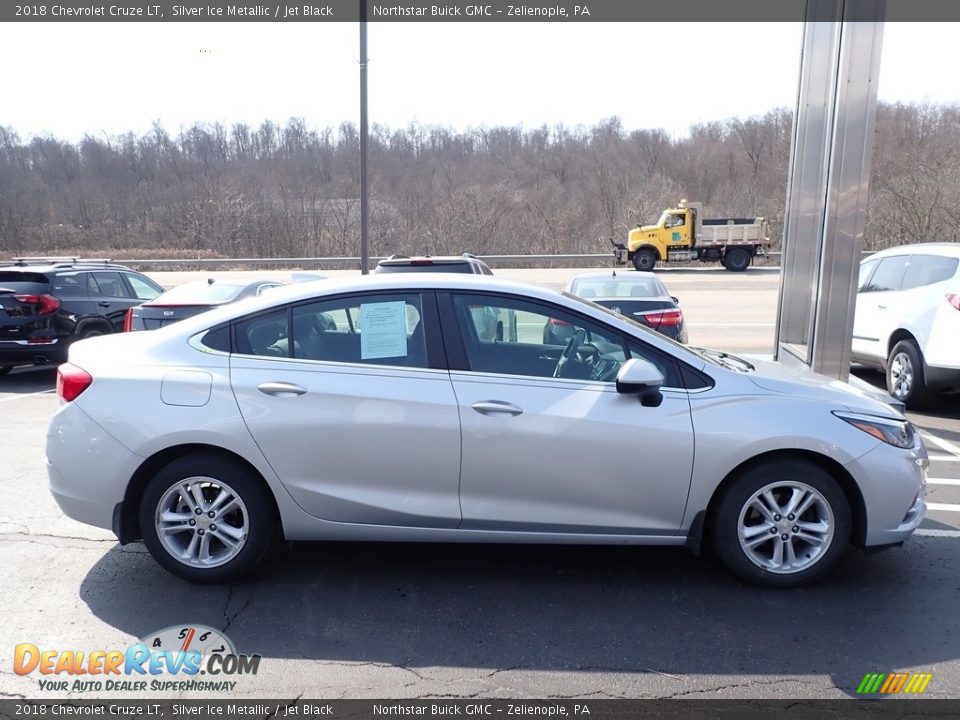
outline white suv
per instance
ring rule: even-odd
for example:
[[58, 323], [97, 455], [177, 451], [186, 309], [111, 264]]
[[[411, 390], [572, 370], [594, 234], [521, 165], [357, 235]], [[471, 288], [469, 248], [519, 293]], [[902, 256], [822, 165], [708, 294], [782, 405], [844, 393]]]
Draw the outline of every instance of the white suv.
[[935, 391], [960, 391], [960, 243], [931, 243], [895, 247], [876, 253], [861, 262], [852, 344], [852, 361], [885, 370], [888, 392], [911, 407], [921, 407], [931, 401]]

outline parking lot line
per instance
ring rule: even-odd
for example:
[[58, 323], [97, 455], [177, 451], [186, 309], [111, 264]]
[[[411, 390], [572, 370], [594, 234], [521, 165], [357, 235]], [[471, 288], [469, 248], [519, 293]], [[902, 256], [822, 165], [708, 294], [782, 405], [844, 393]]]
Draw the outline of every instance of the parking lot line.
[[924, 440], [928, 440], [943, 449], [960, 459], [960, 447], [929, 433], [921, 433]]
[[960, 512], [960, 504], [946, 503], [927, 503], [927, 509], [929, 510], [951, 512]]
[[960, 530], [949, 530], [933, 529], [921, 528], [914, 531], [914, 535], [925, 537], [939, 537], [960, 538]]
[[53, 393], [55, 389], [46, 390], [30, 393], [16, 395], [6, 398], [0, 399], [0, 403], [2, 403], [15, 400], [39, 395]]
[[960, 457], [956, 456], [931, 455], [929, 458], [930, 462], [960, 462]]
[[927, 483], [937, 485], [960, 486], [960, 479], [946, 478], [927, 478]]

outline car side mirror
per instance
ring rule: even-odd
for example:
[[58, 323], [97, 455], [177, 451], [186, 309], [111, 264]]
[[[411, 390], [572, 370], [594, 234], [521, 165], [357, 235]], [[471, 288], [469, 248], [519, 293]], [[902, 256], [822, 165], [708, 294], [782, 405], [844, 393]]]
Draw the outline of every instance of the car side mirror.
[[638, 395], [645, 406], [659, 406], [662, 401], [662, 395], [659, 391], [664, 381], [664, 377], [658, 369], [648, 361], [636, 358], [632, 358], [626, 361], [621, 367], [617, 375], [616, 388], [618, 393]]
[[671, 296], [671, 300], [676, 304], [679, 305], [680, 303], [677, 297], [673, 296]]

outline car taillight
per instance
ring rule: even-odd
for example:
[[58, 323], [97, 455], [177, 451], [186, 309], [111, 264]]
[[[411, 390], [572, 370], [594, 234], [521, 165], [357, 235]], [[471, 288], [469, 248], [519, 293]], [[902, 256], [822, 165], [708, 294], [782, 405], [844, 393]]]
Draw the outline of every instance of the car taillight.
[[429, 266], [434, 264], [432, 260], [411, 260], [411, 266]]
[[557, 318], [549, 318], [548, 323], [553, 326], [571, 326], [571, 323]]
[[68, 402], [72, 401], [88, 388], [92, 383], [93, 378], [90, 374], [78, 367], [68, 363], [64, 363], [58, 369], [56, 390], [59, 397]]
[[955, 309], [960, 310], [960, 293], [956, 294], [947, 294], [946, 297], [947, 300]]
[[45, 294], [41, 295], [27, 294], [13, 296], [15, 300], [24, 304], [37, 305], [36, 312], [37, 315], [43, 315], [50, 314], [59, 309], [61, 304], [59, 299], [51, 295]]
[[131, 332], [132, 328], [133, 308], [129, 308], [126, 312], [124, 319], [123, 326], [123, 332]]
[[683, 320], [682, 311], [678, 309], [674, 309], [658, 312], [645, 313], [643, 316], [644, 321], [652, 327], [657, 328], [664, 326], [676, 326], [681, 324]]

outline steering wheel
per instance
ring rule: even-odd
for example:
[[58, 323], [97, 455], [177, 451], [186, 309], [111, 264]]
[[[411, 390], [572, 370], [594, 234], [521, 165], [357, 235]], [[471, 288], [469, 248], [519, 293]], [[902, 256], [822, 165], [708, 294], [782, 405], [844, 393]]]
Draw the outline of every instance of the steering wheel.
[[571, 358], [575, 356], [583, 341], [586, 335], [586, 331], [582, 328], [578, 328], [567, 344], [559, 359], [553, 374], [553, 378], [562, 378], [565, 370]]

